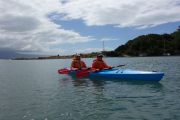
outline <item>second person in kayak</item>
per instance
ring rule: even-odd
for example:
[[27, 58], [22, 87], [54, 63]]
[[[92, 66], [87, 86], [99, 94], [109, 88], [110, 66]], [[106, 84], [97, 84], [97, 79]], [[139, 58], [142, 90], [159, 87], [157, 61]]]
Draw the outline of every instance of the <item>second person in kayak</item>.
[[87, 67], [84, 61], [81, 60], [81, 56], [78, 54], [76, 54], [76, 56], [75, 54], [71, 63], [71, 69], [73, 70], [77, 70], [86, 69]]
[[112, 67], [107, 65], [103, 60], [102, 57], [103, 59], [103, 55], [102, 54], [98, 54], [96, 57], [96, 59], [94, 59], [92, 65], [92, 70], [93, 68], [96, 72], [97, 71], [105, 69], [111, 69]]

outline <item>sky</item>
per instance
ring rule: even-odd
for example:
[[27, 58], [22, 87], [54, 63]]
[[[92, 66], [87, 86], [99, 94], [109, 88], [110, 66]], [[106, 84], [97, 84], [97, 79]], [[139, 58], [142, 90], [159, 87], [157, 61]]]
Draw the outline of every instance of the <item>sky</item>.
[[136, 37], [142, 35], [154, 33], [156, 34], [173, 33], [180, 25], [180, 0], [0, 0], [0, 58], [5, 54], [9, 54], [11, 50], [12, 53], [25, 54], [50, 55], [68, 55], [78, 53], [85, 53], [102, 51], [103, 47], [103, 40], [104, 42], [105, 50], [113, 50], [119, 46]]

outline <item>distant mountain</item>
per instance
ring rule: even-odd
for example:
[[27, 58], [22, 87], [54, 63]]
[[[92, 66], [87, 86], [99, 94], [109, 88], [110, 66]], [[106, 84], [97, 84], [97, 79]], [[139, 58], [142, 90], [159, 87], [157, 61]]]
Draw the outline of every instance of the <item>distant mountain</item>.
[[8, 59], [21, 58], [26, 58], [39, 57], [39, 55], [27, 54], [21, 54], [16, 52], [12, 50], [10, 50], [0, 49], [0, 59]]

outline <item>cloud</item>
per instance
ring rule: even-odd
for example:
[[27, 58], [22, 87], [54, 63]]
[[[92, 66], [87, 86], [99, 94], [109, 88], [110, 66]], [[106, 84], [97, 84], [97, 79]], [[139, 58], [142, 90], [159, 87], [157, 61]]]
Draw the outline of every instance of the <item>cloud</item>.
[[[82, 36], [78, 33], [74, 31], [61, 28], [61, 25], [56, 24], [52, 22], [48, 15], [58, 11], [62, 4], [59, 0], [25, 0], [27, 1], [21, 0], [0, 0], [1, 7], [0, 8], [0, 48], [5, 49], [9, 49], [20, 52], [29, 52], [40, 53], [49, 52], [51, 53], [55, 51], [53, 48], [54, 45], [59, 45], [60, 46], [64, 44], [71, 44], [87, 42], [93, 40], [95, 40], [90, 36]], [[65, 3], [64, 1], [63, 4]]]
[[116, 41], [120, 39], [115, 38], [103, 38], [99, 40], [102, 41]]
[[38, 26], [40, 22], [35, 18], [27, 16], [11, 16], [5, 15], [7, 16], [3, 16], [0, 20], [0, 26], [1, 30], [4, 30], [10, 32], [14, 32], [12, 31], [17, 32], [30, 31], [36, 29]]
[[69, 0], [69, 1], [62, 5], [59, 12], [64, 15], [63, 20], [81, 19], [89, 26], [96, 26], [109, 25], [107, 24], [113, 25], [117, 27], [129, 27], [144, 28], [151, 27], [170, 22], [173, 22], [180, 21], [180, 13], [179, 15], [180, 7], [180, 1], [178, 0], [125, 0], [118, 0], [120, 1], [114, 0], [96, 0], [92, 1], [88, 0]]
[[[120, 0], [119, 1], [115, 0], [0, 0], [0, 48], [5, 49], [9, 49], [20, 52], [48, 53], [52, 53], [56, 51], [61, 50], [61, 48], [57, 48], [57, 46], [63, 46], [63, 44], [70, 44], [83, 43], [91, 41], [97, 39], [90, 36], [83, 36], [75, 31], [63, 29], [60, 24], [54, 23], [52, 19], [70, 20], [79, 19], [83, 20], [86, 25], [91, 26], [95, 26], [112, 25], [115, 27], [135, 27], [141, 29], [158, 25], [165, 23], [172, 22], [180, 21], [180, 0], [148, 0], [150, 1], [142, 0], [128, 0], [124, 1]], [[104, 41], [108, 41], [111, 39], [104, 39]], [[67, 49], [62, 52], [69, 52]]]
[[98, 52], [102, 51], [102, 48], [86, 48], [84, 49], [79, 49], [78, 48], [77, 53], [87, 53], [94, 52]]

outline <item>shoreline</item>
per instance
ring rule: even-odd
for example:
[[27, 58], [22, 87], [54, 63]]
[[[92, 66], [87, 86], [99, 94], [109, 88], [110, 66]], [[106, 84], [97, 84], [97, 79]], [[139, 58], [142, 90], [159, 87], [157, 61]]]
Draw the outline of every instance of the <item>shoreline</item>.
[[[70, 59], [73, 57], [71, 56], [67, 56], [69, 57], [65, 56], [67, 57], [63, 56], [57, 56], [59, 57], [55, 56], [57, 57], [53, 56], [54, 57], [50, 56], [49, 57], [45, 57], [31, 58], [21, 58], [7, 59], [1, 59], [4, 60], [47, 60], [62, 59]], [[129, 58], [140, 57], [138, 58], [145, 57], [179, 57], [180, 55], [171, 55], [167, 56], [169, 55], [165, 56], [167, 55], [164, 55], [160, 56], [105, 56], [104, 58], [112, 57], [115, 58], [121, 57], [122, 58]], [[93, 58], [96, 56], [92, 57], [81, 57], [84, 58]]]

